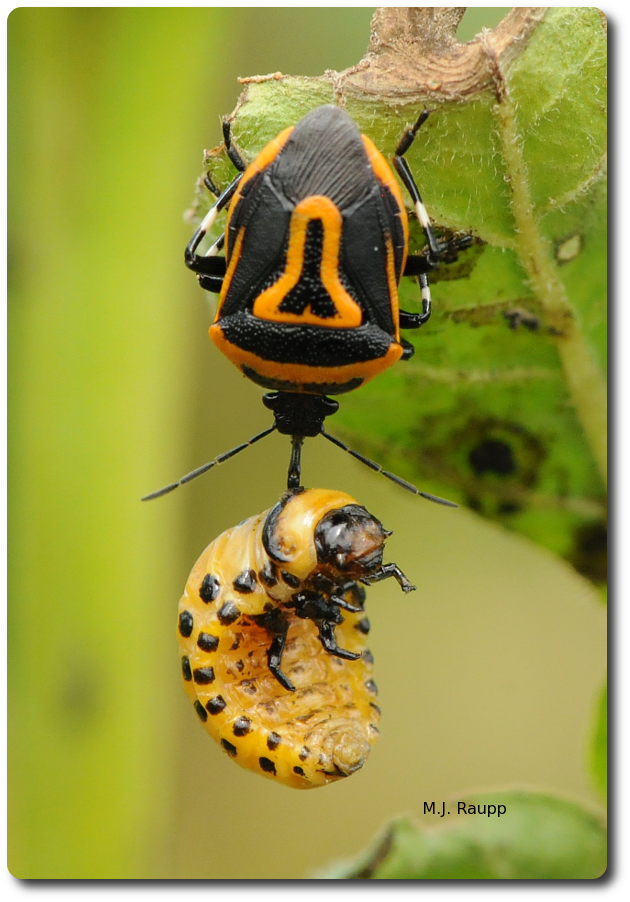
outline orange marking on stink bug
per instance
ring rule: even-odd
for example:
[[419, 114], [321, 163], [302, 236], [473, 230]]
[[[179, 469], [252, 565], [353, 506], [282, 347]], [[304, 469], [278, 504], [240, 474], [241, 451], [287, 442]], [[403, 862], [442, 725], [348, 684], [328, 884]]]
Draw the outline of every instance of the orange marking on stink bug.
[[388, 187], [393, 194], [400, 212], [399, 213], [404, 233], [404, 252], [401, 271], [404, 271], [407, 256], [409, 237], [409, 230], [407, 213], [401, 191], [390, 166], [371, 140], [367, 136], [361, 135], [367, 153], [368, 159], [373, 171], [380, 182]]
[[[342, 216], [335, 203], [323, 195], [313, 195], [299, 202], [292, 213], [290, 225], [286, 267], [282, 277], [255, 300], [252, 313], [259, 318], [279, 322], [316, 325], [337, 328], [353, 328], [361, 325], [363, 316], [361, 308], [341, 284], [338, 271], [342, 223]], [[313, 220], [321, 220], [324, 234], [320, 270], [321, 280], [332, 300], [337, 313], [331, 317], [321, 317], [314, 314], [309, 304], [300, 314], [280, 310], [280, 306], [289, 292], [298, 284], [303, 268], [308, 224]]]
[[240, 259], [242, 250], [242, 246], [245, 232], [245, 227], [241, 227], [239, 231], [226, 273], [220, 294], [214, 322], [220, 318], [223, 304], [229, 290], [234, 273]]
[[392, 316], [395, 329], [395, 335], [396, 341], [400, 341], [399, 318], [399, 303], [395, 270], [394, 252], [391, 237], [388, 233], [386, 239], [387, 264], [386, 268]]
[[[209, 330], [210, 337], [219, 350], [241, 369], [245, 367], [257, 374], [264, 380], [281, 380], [292, 386], [286, 390], [303, 391], [303, 384], [320, 384], [329, 385], [333, 383], [341, 385], [359, 377], [365, 383], [397, 362], [402, 357], [403, 347], [395, 341], [391, 343], [385, 355], [371, 360], [332, 367], [320, 367], [291, 363], [283, 363], [266, 360], [251, 352], [245, 351], [227, 340], [219, 323], [215, 323]], [[250, 371], [247, 376], [253, 378]]]
[[231, 215], [237, 204], [240, 198], [243, 187], [256, 175], [270, 165], [285, 145], [290, 135], [294, 129], [294, 126], [289, 126], [281, 132], [271, 141], [266, 145], [247, 168], [231, 201], [229, 207], [226, 225], [226, 237], [227, 239]]

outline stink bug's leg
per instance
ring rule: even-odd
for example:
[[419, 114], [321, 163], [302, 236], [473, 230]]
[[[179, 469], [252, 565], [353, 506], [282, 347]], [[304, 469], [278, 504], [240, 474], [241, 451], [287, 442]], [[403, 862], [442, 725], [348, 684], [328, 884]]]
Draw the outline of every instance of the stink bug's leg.
[[[200, 287], [207, 291], [215, 293], [220, 293], [223, 285], [223, 275], [206, 275], [198, 273], [197, 277]], [[225, 233], [222, 233], [206, 253], [203, 259], [216, 258], [219, 251], [223, 248], [225, 240]], [[225, 262], [223, 258], [218, 258], [217, 261], [218, 268], [223, 269]]]
[[440, 263], [452, 263], [458, 260], [459, 251], [469, 247], [473, 242], [473, 236], [469, 234], [438, 243], [439, 257], [420, 255], [408, 257], [404, 268], [403, 276], [416, 276], [421, 289], [422, 305], [422, 313], [418, 314], [399, 310], [399, 324], [402, 329], [418, 328], [428, 321], [431, 315], [431, 295], [427, 277], [427, 273], [433, 269]]
[[287, 486], [289, 490], [300, 488], [301, 474], [301, 450], [304, 438], [302, 435], [292, 435], [292, 450], [289, 469], [288, 473]]
[[268, 435], [276, 429], [275, 425], [252, 437], [251, 439], [220, 455], [212, 461], [192, 471], [184, 476], [179, 480], [143, 497], [142, 501], [152, 500], [168, 493], [200, 476], [215, 466], [224, 462]]
[[456, 503], [432, 494], [420, 491], [412, 484], [392, 473], [383, 469], [380, 465], [350, 448], [338, 439], [329, 434], [322, 427], [321, 434], [328, 440], [350, 454], [362, 463], [371, 469], [381, 474], [395, 483], [413, 494], [418, 495], [430, 501], [450, 507], [459, 507]]
[[215, 185], [209, 173], [206, 173], [203, 179], [204, 184], [209, 191], [216, 197], [220, 197], [221, 193], [220, 189]]
[[204, 262], [205, 258], [196, 254], [195, 251], [207, 233], [214, 224], [218, 215], [221, 211], [231, 200], [242, 177], [242, 173], [240, 171], [235, 178], [210, 209], [188, 244], [185, 253], [185, 262], [186, 266], [194, 271], [209, 274], [204, 267]]
[[224, 141], [229, 158], [237, 170], [241, 173], [245, 172], [247, 165], [235, 147], [233, 146], [231, 138], [231, 121], [227, 118], [222, 119], [222, 126]]
[[414, 328], [418, 328], [423, 325], [430, 319], [432, 310], [431, 307], [431, 294], [426, 274], [419, 274], [418, 281], [421, 289], [422, 305], [422, 313], [418, 314], [400, 310], [399, 313], [399, 320], [400, 328], [407, 329]]
[[402, 589], [406, 593], [416, 590], [416, 586], [411, 583], [395, 563], [385, 564], [380, 570], [361, 580], [365, 583], [369, 584], [393, 577], [397, 580]]
[[225, 233], [221, 233], [221, 235], [217, 239], [211, 246], [204, 256], [208, 257], [212, 257], [217, 255], [219, 251], [223, 248], [225, 241]]
[[325, 620], [318, 623], [319, 631], [319, 638], [324, 648], [331, 655], [349, 660], [357, 660], [361, 655], [339, 647], [337, 643], [334, 631], [335, 627], [335, 623]]
[[406, 129], [396, 149], [393, 159], [394, 166], [413, 200], [416, 214], [421, 225], [425, 232], [429, 247], [430, 257], [439, 257], [440, 251], [438, 242], [430, 222], [428, 215], [412, 173], [404, 156], [412, 144], [420, 127], [428, 119], [429, 111], [424, 109], [414, 126]]

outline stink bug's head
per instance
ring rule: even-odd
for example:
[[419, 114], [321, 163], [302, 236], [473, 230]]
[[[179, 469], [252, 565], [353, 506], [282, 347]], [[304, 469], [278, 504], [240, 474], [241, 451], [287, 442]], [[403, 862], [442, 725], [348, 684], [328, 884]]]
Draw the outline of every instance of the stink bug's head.
[[316, 527], [314, 536], [318, 563], [330, 568], [344, 577], [355, 578], [366, 577], [382, 567], [384, 543], [389, 533], [383, 527], [381, 523], [364, 508], [356, 504], [351, 504], [331, 511], [322, 518]]

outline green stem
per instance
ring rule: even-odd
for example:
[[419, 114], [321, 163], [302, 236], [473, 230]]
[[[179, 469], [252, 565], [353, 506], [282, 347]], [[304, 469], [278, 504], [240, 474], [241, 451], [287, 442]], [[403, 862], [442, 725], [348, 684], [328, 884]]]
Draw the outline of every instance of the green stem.
[[529, 181], [516, 119], [516, 113], [504, 76], [492, 47], [486, 41], [486, 51], [494, 74], [498, 100], [496, 109], [507, 177], [512, 191], [512, 207], [518, 239], [516, 249], [520, 262], [545, 313], [560, 357], [573, 403], [605, 485], [607, 473], [607, 399], [605, 382], [591, 349], [578, 324], [576, 314], [548, 251], [548, 246], [539, 231], [529, 190]]

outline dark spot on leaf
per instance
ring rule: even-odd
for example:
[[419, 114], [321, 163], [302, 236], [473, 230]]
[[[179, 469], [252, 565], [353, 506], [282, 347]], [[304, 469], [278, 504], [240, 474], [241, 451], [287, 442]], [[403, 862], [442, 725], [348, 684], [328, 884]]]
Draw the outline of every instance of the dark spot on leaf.
[[470, 463], [477, 475], [481, 475], [487, 472], [495, 473], [501, 475], [508, 475], [514, 472], [517, 466], [511, 447], [506, 442], [496, 439], [486, 439], [471, 450], [469, 456]]

